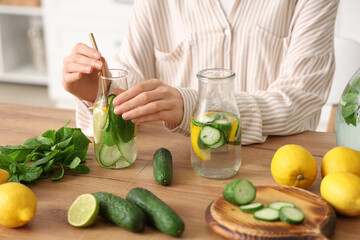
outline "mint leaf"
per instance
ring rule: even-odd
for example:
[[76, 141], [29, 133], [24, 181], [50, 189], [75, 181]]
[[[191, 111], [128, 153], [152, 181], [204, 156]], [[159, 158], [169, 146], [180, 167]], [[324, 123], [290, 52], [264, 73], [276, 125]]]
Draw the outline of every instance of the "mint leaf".
[[73, 171], [79, 174], [86, 174], [90, 172], [90, 170], [87, 166], [83, 164], [79, 164], [75, 169], [72, 169]]
[[20, 181], [32, 182], [39, 178], [42, 172], [42, 168], [40, 167], [32, 166], [28, 166], [25, 164], [19, 164], [17, 167], [18, 173], [18, 177]]
[[359, 107], [358, 104], [349, 104], [351, 105], [346, 104], [343, 108], [342, 110], [342, 114], [344, 118], [346, 118], [353, 114], [358, 108]]
[[74, 169], [81, 163], [81, 159], [79, 157], [75, 157], [77, 158], [74, 158], [72, 162], [70, 163], [69, 168], [73, 170]]
[[64, 167], [60, 164], [58, 165], [56, 165], [60, 167], [60, 173], [57, 174], [52, 177], [52, 180], [55, 181], [59, 180], [63, 177], [64, 173]]

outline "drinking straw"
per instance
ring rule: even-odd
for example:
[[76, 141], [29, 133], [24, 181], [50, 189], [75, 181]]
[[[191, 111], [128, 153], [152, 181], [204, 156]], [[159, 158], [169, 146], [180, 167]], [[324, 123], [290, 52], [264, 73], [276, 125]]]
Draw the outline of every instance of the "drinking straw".
[[[98, 52], [99, 51], [94, 37], [93, 33], [90, 33], [90, 39], [92, 43], [94, 50], [95, 48]], [[101, 78], [101, 81], [103, 93], [104, 98], [106, 97], [105, 92], [105, 85], [106, 87], [105, 79], [103, 78]], [[104, 78], [105, 76], [104, 66], [101, 70], [101, 74]], [[107, 101], [104, 101], [106, 106], [107, 106]]]

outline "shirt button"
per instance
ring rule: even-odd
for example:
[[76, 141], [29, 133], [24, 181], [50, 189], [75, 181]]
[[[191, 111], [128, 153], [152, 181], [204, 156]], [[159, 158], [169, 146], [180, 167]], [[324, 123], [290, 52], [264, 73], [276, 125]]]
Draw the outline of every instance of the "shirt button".
[[224, 33], [226, 34], [224, 35], [230, 35], [231, 34], [231, 30], [229, 29], [225, 29]]

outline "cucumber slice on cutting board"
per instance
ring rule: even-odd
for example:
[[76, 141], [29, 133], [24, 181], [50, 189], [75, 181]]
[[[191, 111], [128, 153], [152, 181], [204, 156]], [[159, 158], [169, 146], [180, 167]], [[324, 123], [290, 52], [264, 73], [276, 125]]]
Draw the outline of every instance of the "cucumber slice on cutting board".
[[248, 204], [244, 205], [242, 205], [238, 208], [244, 212], [248, 213], [252, 213], [261, 209], [264, 207], [263, 203], [259, 202], [256, 202]]
[[293, 203], [285, 201], [274, 201], [276, 202], [271, 202], [268, 207], [278, 210], [280, 210], [280, 208], [286, 206], [291, 207], [295, 207], [295, 205]]
[[281, 220], [292, 225], [294, 225], [301, 224], [303, 221], [305, 217], [304, 213], [301, 210], [294, 207], [288, 206], [283, 206], [285, 207], [281, 207], [279, 211], [279, 216], [280, 220]]
[[104, 143], [100, 150], [99, 156], [100, 160], [99, 158], [101, 164], [106, 167], [109, 167], [113, 165], [120, 159], [122, 155], [120, 151], [119, 150], [117, 145], [109, 146], [108, 146], [105, 144]]
[[254, 218], [259, 220], [266, 221], [277, 221], [279, 218], [279, 211], [275, 209], [267, 207], [268, 208], [264, 208], [255, 212], [254, 213]]

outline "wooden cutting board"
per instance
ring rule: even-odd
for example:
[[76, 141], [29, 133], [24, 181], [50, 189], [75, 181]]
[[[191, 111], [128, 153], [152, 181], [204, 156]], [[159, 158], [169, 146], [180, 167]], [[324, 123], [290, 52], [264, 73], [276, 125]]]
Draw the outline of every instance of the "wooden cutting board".
[[335, 212], [321, 197], [308, 191], [299, 188], [282, 186], [269, 186], [262, 185], [256, 186], [257, 192], [255, 202], [262, 202], [265, 207], [271, 202], [276, 201], [289, 201], [295, 204], [297, 208], [301, 209], [305, 215], [304, 223], [297, 225], [291, 225], [281, 221], [271, 222], [261, 221], [253, 218], [253, 214], [242, 212], [239, 207], [226, 201], [222, 196], [212, 202], [208, 207], [206, 211], [206, 219], [211, 229], [216, 233], [227, 239], [327, 239], [331, 234], [335, 226]]

